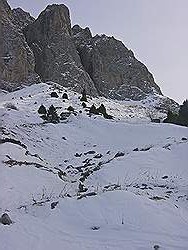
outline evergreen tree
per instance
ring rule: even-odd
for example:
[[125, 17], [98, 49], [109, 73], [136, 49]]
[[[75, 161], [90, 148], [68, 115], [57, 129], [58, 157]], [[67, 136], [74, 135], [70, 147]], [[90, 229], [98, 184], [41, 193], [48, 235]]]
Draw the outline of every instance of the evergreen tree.
[[89, 113], [92, 114], [100, 115], [99, 114], [99, 113], [97, 109], [94, 104], [90, 107]]
[[44, 115], [46, 115], [47, 111], [44, 105], [41, 105], [38, 110], [38, 113]]
[[102, 103], [98, 109], [97, 107], [98, 112], [104, 115], [107, 114], [106, 111], [106, 109], [104, 105]]
[[167, 114], [167, 118], [162, 122], [167, 123], [177, 124], [178, 115], [169, 110]]
[[178, 119], [178, 124], [186, 126], [188, 126], [188, 100], [185, 100], [181, 106], [180, 107]]
[[99, 113], [103, 115], [104, 118], [108, 119], [112, 119], [113, 117], [111, 115], [107, 114], [106, 107], [103, 105], [105, 104], [101, 104], [99, 108], [97, 109]]
[[105, 117], [103, 118], [109, 119], [113, 119], [113, 116], [106, 113], [107, 114], [102, 115]]
[[87, 106], [85, 102], [82, 102], [82, 107], [84, 108], [88, 107]]
[[54, 123], [58, 123], [59, 122], [59, 118], [57, 114], [56, 109], [53, 105], [51, 105], [48, 110], [47, 114], [47, 118], [48, 122]]
[[59, 98], [57, 97], [59, 97], [58, 94], [54, 91], [55, 92], [51, 92], [51, 97]]
[[67, 93], [64, 93], [62, 97], [64, 99], [68, 99], [68, 97]]
[[74, 112], [74, 108], [71, 106], [70, 105], [67, 109], [68, 111], [73, 112]]
[[80, 101], [85, 102], [87, 102], [86, 90], [84, 88], [82, 92], [81, 91], [82, 96], [80, 100]]

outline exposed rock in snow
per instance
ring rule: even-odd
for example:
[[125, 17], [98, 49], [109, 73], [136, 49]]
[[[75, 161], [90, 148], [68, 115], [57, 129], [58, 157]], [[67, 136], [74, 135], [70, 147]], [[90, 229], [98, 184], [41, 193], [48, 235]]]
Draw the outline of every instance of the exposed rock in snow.
[[8, 225], [12, 224], [12, 221], [7, 213], [6, 213], [2, 214], [2, 216], [0, 218], [0, 223], [4, 225]]
[[[175, 250], [186, 249], [188, 244], [187, 232], [188, 228], [187, 178], [188, 178], [187, 160], [188, 140], [187, 128], [174, 125], [152, 123], [148, 114], [151, 110], [154, 117], [165, 117], [165, 113], [154, 108], [155, 100], [149, 102], [129, 101], [113, 101], [103, 97], [97, 98], [87, 97], [87, 107], [83, 108], [79, 98], [81, 95], [71, 90], [52, 83], [46, 84], [41, 83], [33, 85], [11, 93], [0, 94], [1, 137], [0, 146], [0, 212], [9, 211], [15, 222], [10, 228], [0, 226], [1, 248], [8, 250], [32, 249], [49, 250], [53, 248], [60, 249], [64, 248], [72, 250], [101, 249], [119, 250], [152, 249], [156, 246], [164, 249]], [[38, 109], [42, 104], [48, 109], [53, 104], [58, 115], [66, 111], [67, 107], [71, 106], [75, 109], [66, 120], [61, 120], [56, 124], [45, 122], [40, 116]], [[108, 120], [99, 115], [89, 115], [89, 108], [93, 103], [97, 108], [103, 103], [109, 114], [113, 116], [113, 120]], [[18, 109], [11, 109], [7, 107], [7, 103], [15, 105]], [[52, 90], [58, 94], [58, 98], [51, 97]], [[64, 93], [68, 94], [69, 99], [62, 99]]]

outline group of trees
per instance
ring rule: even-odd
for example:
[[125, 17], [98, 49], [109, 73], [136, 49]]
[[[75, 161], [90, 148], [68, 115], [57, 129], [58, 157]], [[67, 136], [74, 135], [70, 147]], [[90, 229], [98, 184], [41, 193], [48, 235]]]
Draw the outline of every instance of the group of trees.
[[[54, 91], [52, 92], [51, 92], [50, 96], [51, 94], [51, 97], [57, 98], [60, 96]], [[66, 92], [64, 94], [63, 92], [62, 99], [68, 99], [68, 96]]]
[[[89, 112], [89, 114], [93, 114], [98, 115], [102, 114], [104, 118], [108, 119], [112, 119], [113, 117], [111, 115], [107, 114], [107, 112], [105, 107], [102, 103], [99, 108], [96, 108], [94, 104], [90, 107]], [[84, 103], [87, 102], [87, 98], [86, 91], [84, 88], [82, 92], [81, 91], [82, 97], [81, 95], [80, 101], [82, 101], [82, 107], [85, 108], [88, 106]]]
[[52, 104], [47, 111], [47, 109], [46, 109], [44, 105], [41, 105], [38, 110], [38, 112], [41, 116], [40, 117], [44, 120], [50, 123], [59, 123], [60, 118], [59, 117], [56, 111], [56, 109]]
[[[162, 122], [166, 123], [170, 123], [179, 125], [186, 126], [188, 127], [188, 100], [185, 100], [182, 105], [181, 105], [178, 113], [173, 113], [172, 111], [168, 111], [167, 116], [167, 118]], [[46, 122], [55, 123], [59, 123], [61, 118], [61, 116], [59, 117], [56, 111], [56, 109], [52, 104], [47, 110], [44, 105], [41, 105], [38, 110], [38, 114], [39, 113], [41, 118], [45, 120]], [[112, 119], [113, 117], [107, 113], [105, 106], [102, 104], [97, 109], [94, 104], [90, 107], [89, 112], [89, 114], [93, 114], [98, 115], [102, 114], [104, 118], [108, 119]], [[85, 88], [82, 92], [82, 97], [81, 95], [80, 101], [82, 101], [82, 105], [84, 109], [88, 106], [84, 103], [87, 102], [87, 98]], [[74, 112], [74, 107], [70, 106], [66, 109], [70, 112]], [[68, 99], [68, 97], [67, 93], [64, 93], [63, 98], [64, 99]], [[51, 96], [55, 97], [54, 91]]]
[[[59, 120], [64, 120], [68, 118], [68, 115], [69, 117], [72, 111], [75, 115], [76, 113], [73, 107], [71, 106], [70, 105], [67, 109], [68, 112], [62, 112], [59, 117], [56, 110], [56, 109], [52, 104], [47, 110], [46, 107], [43, 105], [41, 105], [38, 110], [38, 112], [41, 118], [45, 121], [51, 123], [58, 123], [61, 121]], [[102, 103], [97, 109], [94, 104], [90, 107], [89, 112], [89, 114], [102, 115], [103, 115], [104, 118], [108, 119], [112, 119], [113, 117], [107, 113], [105, 106]], [[82, 101], [82, 107], [84, 108], [88, 107], [87, 106], [85, 102], [87, 102], [87, 98], [85, 89], [84, 89], [81, 94], [82, 94], [80, 101]], [[56, 92], [52, 92], [51, 95], [51, 97], [59, 98]], [[68, 99], [68, 97], [67, 93], [64, 93], [63, 95], [63, 99]]]
[[98, 115], [102, 114], [104, 118], [108, 119], [112, 119], [113, 117], [107, 113], [107, 112], [105, 107], [102, 103], [99, 108], [96, 108], [94, 104], [90, 107], [89, 113], [92, 114]]
[[168, 111], [167, 117], [164, 121], [164, 123], [171, 123], [179, 125], [188, 126], [188, 100], [185, 100], [181, 106], [180, 107], [178, 114], [171, 112], [173, 111]]

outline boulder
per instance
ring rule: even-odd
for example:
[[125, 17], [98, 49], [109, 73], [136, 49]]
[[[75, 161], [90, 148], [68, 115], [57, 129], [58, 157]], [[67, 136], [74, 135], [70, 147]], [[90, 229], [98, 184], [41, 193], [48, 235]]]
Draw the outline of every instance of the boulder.
[[4, 225], [9, 225], [13, 223], [8, 214], [6, 213], [2, 214], [2, 216], [0, 218], [0, 223]]

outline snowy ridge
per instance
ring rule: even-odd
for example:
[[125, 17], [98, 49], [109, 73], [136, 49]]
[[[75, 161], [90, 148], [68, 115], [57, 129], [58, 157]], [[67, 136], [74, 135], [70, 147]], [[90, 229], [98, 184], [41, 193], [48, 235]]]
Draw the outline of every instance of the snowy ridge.
[[[162, 249], [188, 249], [188, 205], [187, 184], [188, 172], [187, 165], [188, 135], [187, 128], [168, 124], [156, 124], [150, 122], [150, 117], [163, 119], [165, 114], [154, 108], [156, 100], [146, 100], [141, 102], [125, 101], [113, 101], [102, 97], [98, 98], [88, 98], [87, 108], [83, 108], [79, 99], [80, 94], [57, 85], [49, 84], [36, 84], [12, 93], [0, 93], [0, 113], [2, 121], [1, 127], [0, 158], [0, 214], [7, 212], [10, 216], [14, 223], [10, 226], [4, 226], [0, 224], [1, 250], [35, 249], [46, 250], [53, 248], [58, 249], [109, 249], [113, 250], [128, 249], [155, 249], [154, 246], [158, 246]], [[37, 111], [41, 103], [47, 107], [52, 104], [56, 107], [58, 114], [66, 110], [71, 105], [75, 110], [68, 119], [57, 124], [45, 123], [40, 117]], [[88, 116], [88, 109], [94, 103], [97, 107], [103, 102], [109, 114], [113, 116], [113, 120], [105, 119], [101, 116]], [[51, 91], [57, 91], [59, 98], [50, 97]], [[65, 91], [68, 95], [69, 100], [63, 100], [62, 95]], [[12, 108], [10, 103], [14, 105], [16, 109]]]

